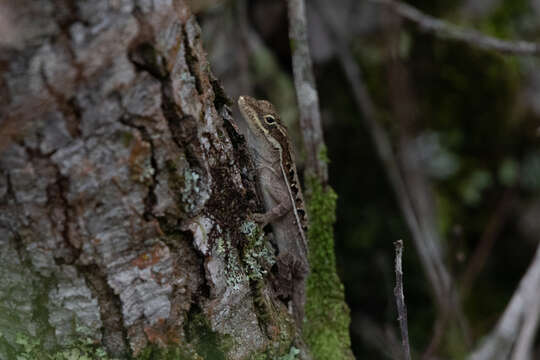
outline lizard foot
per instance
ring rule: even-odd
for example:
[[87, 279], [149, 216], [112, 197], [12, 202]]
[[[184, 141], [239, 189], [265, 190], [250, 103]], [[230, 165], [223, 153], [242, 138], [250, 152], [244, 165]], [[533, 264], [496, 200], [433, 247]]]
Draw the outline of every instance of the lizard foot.
[[251, 215], [251, 219], [263, 228], [267, 225], [268, 225], [269, 221], [267, 214], [259, 213], [255, 213]]

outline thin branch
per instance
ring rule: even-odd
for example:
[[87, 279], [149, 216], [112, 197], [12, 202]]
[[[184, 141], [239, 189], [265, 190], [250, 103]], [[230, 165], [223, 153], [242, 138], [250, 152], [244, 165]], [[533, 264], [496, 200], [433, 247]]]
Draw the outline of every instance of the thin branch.
[[447, 312], [444, 313], [435, 320], [435, 324], [432, 337], [428, 346], [422, 355], [422, 360], [427, 360], [432, 358], [434, 353], [441, 344], [447, 327], [449, 322], [449, 315], [451, 315]]
[[522, 327], [522, 331], [519, 338], [517, 339], [515, 348], [514, 348], [512, 356], [512, 360], [532, 359], [532, 354], [534, 343], [536, 333], [540, 319], [540, 301], [538, 301], [530, 307], [524, 317], [524, 323]]
[[407, 315], [406, 305], [404, 300], [403, 285], [402, 258], [403, 246], [403, 240], [398, 240], [394, 242], [395, 250], [395, 265], [396, 285], [394, 289], [394, 295], [396, 299], [396, 302], [400, 327], [402, 342], [403, 358], [406, 360], [411, 360], [408, 332]]
[[507, 189], [498, 204], [488, 223], [472, 256], [461, 279], [460, 283], [462, 296], [466, 296], [473, 285], [475, 280], [487, 261], [497, 238], [504, 226], [511, 213], [513, 196], [513, 189]]
[[412, 6], [398, 1], [390, 0], [369, 0], [370, 2], [384, 5], [402, 17], [417, 24], [422, 31], [433, 34], [439, 37], [458, 41], [487, 50], [494, 50], [502, 53], [522, 55], [538, 55], [540, 52], [540, 44], [526, 41], [507, 41], [483, 34], [475, 30], [467, 29], [457, 26], [424, 13]]
[[521, 353], [526, 354], [531, 351], [531, 347], [534, 342], [534, 337], [540, 314], [538, 310], [540, 299], [538, 295], [540, 287], [540, 245], [539, 245], [532, 263], [521, 280], [518, 288], [514, 293], [508, 305], [494, 330], [485, 338], [477, 349], [470, 357], [470, 360], [488, 360], [509, 359], [511, 351], [514, 347]]
[[363, 343], [374, 348], [380, 352], [380, 354], [386, 358], [394, 360], [400, 358], [402, 354], [401, 345], [398, 340], [393, 327], [389, 325], [382, 326], [369, 319], [368, 315], [357, 313], [354, 320], [351, 324], [351, 332], [361, 337]]
[[300, 117], [300, 125], [306, 153], [306, 173], [314, 175], [325, 185], [328, 178], [328, 172], [325, 156], [325, 150], [319, 106], [319, 99], [312, 67], [312, 61], [310, 55], [307, 36], [307, 24], [305, 6], [304, 0], [288, 0], [289, 34], [291, 46], [294, 78]]
[[[397, 201], [411, 234], [425, 274], [428, 279], [441, 317], [450, 317], [457, 320], [467, 342], [468, 332], [466, 323], [457, 294], [453, 285], [453, 279], [443, 261], [443, 252], [434, 226], [421, 214], [417, 213], [414, 198], [415, 191], [409, 187], [400, 168], [399, 162], [393, 151], [390, 139], [388, 135], [377, 119], [377, 111], [365, 84], [361, 70], [354, 58], [345, 40], [345, 36], [339, 32], [339, 26], [328, 16], [321, 16], [335, 47], [338, 58], [353, 91], [353, 98], [361, 114], [361, 118], [374, 144], [376, 152], [383, 166], [391, 186], [395, 193]], [[320, 14], [329, 15], [324, 12], [326, 2], [319, 0], [315, 3]]]
[[[338, 31], [336, 26], [325, 16], [321, 16], [335, 45], [339, 60], [353, 91], [353, 97], [361, 114], [367, 130], [374, 144], [376, 151], [385, 170], [391, 185], [396, 195], [399, 206], [411, 233], [413, 241], [418, 252], [425, 273], [433, 290], [437, 304], [440, 309], [446, 309], [448, 302], [448, 294], [450, 290], [449, 275], [443, 264], [440, 251], [422, 228], [419, 218], [415, 212], [413, 203], [402, 175], [388, 135], [378, 121], [374, 104], [365, 85], [361, 71], [347, 45]], [[318, 0], [317, 5], [320, 12], [324, 7], [325, 1]]]

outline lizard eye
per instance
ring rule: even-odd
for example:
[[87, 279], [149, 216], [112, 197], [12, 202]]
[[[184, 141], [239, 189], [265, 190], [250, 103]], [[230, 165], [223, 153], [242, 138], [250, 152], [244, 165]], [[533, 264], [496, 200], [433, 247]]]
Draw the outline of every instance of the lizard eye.
[[275, 118], [271, 115], [266, 115], [264, 118], [265, 122], [268, 124], [274, 124], [275, 122]]

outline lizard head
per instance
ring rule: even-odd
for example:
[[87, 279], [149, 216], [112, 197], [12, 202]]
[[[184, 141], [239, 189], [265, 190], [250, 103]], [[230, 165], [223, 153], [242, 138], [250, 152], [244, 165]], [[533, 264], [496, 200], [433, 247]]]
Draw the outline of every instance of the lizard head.
[[240, 96], [238, 100], [239, 107], [244, 119], [248, 125], [250, 132], [258, 138], [262, 138], [271, 143], [272, 147], [277, 147], [276, 141], [282, 146], [282, 141], [287, 138], [286, 129], [273, 105], [269, 102], [265, 100], [258, 100], [248, 96]]

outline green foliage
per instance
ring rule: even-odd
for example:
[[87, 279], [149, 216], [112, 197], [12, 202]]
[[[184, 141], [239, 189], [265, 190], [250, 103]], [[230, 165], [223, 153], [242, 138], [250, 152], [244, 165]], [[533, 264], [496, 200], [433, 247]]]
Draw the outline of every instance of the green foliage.
[[510, 38], [517, 36], [516, 31], [516, 27], [517, 19], [531, 11], [529, 3], [527, 0], [507, 0], [505, 1], [501, 1], [500, 4], [480, 26], [481, 30], [495, 36], [505, 38]]
[[335, 215], [337, 195], [330, 187], [324, 188], [316, 178], [309, 178], [307, 182], [307, 192], [310, 196], [308, 203], [308, 209], [311, 221], [309, 232], [309, 259], [311, 270], [307, 283], [307, 297], [305, 310], [306, 320], [304, 327], [304, 332], [314, 358], [322, 360], [331, 359], [353, 359], [350, 347], [350, 342], [348, 326], [350, 321], [348, 308], [345, 303], [343, 286], [337, 274], [334, 249], [333, 226], [336, 219]]
[[482, 197], [482, 192], [488, 187], [492, 184], [492, 179], [491, 175], [488, 171], [481, 169], [473, 171], [463, 184], [461, 190], [463, 199], [466, 205], [477, 205], [481, 201]]
[[499, 167], [498, 172], [498, 179], [501, 184], [505, 186], [513, 186], [516, 182], [518, 178], [519, 172], [519, 165], [514, 159], [510, 158], [505, 158], [502, 162]]

